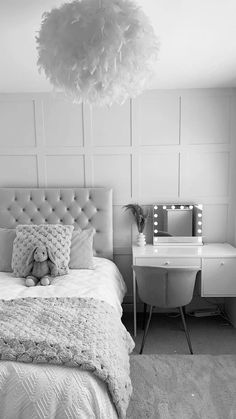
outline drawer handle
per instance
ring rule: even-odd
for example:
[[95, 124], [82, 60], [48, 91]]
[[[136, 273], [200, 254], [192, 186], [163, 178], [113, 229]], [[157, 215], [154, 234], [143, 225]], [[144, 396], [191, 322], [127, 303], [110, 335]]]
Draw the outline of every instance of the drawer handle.
[[167, 261], [163, 264], [165, 265], [169, 265], [170, 263], [171, 262]]
[[220, 264], [221, 266], [225, 266], [223, 265], [226, 263], [222, 262]]

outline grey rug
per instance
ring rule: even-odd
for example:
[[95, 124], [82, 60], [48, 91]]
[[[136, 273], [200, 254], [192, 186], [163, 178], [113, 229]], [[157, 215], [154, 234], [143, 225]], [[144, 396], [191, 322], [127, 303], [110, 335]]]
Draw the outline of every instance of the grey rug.
[[236, 419], [236, 355], [136, 355], [131, 356], [131, 377], [133, 385], [133, 393], [127, 414], [127, 419]]

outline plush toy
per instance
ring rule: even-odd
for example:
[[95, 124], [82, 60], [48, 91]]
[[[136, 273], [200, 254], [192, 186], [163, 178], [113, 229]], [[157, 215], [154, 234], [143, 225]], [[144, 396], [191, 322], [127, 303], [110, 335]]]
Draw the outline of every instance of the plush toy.
[[54, 255], [50, 248], [43, 245], [38, 246], [33, 248], [27, 260], [26, 265], [27, 263], [26, 272], [26, 279], [25, 284], [29, 287], [37, 285], [40, 281], [40, 284], [45, 286], [50, 285], [51, 281], [50, 276], [56, 276], [58, 272], [56, 263]]

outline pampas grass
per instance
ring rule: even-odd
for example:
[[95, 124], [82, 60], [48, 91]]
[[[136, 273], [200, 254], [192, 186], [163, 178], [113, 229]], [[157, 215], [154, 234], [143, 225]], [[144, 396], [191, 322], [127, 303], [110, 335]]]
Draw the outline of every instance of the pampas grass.
[[146, 220], [148, 216], [148, 213], [145, 213], [143, 209], [140, 205], [136, 204], [128, 204], [123, 207], [125, 210], [129, 210], [132, 214], [135, 220], [138, 230], [139, 233], [143, 233], [144, 227], [145, 229]]

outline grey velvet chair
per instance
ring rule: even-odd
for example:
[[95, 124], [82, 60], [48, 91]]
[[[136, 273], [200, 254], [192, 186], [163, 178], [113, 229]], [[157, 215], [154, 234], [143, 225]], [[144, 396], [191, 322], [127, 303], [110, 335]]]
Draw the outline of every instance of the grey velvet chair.
[[140, 299], [146, 304], [150, 306], [149, 314], [143, 336], [140, 352], [142, 354], [149, 327], [151, 319], [152, 313], [154, 307], [165, 308], [179, 308], [180, 315], [183, 323], [185, 333], [191, 355], [193, 352], [191, 342], [185, 319], [183, 307], [191, 302], [197, 273], [197, 269], [185, 268], [168, 268], [168, 269], [159, 267], [139, 266], [133, 266], [134, 271], [137, 284], [138, 292]]

